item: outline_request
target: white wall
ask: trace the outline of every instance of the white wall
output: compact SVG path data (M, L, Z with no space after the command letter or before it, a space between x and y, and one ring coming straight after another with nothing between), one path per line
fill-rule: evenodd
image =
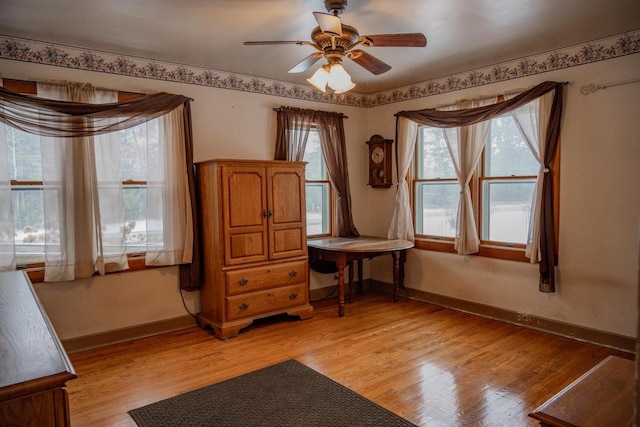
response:
M359 108L300 101L287 98L254 94L236 91L92 72L0 59L0 74L5 78L29 80L46 79L87 82L97 86L133 92L162 91L193 97L192 110L194 141L194 161L219 158L274 159L276 126L274 107L283 105L329 111L339 111L348 116L345 126L353 203L356 207L354 215L355 224L367 226L368 216L366 210L367 198L366 139L366 110ZM178 270L175 266L157 269L116 274L64 283L41 283L34 286L61 339L69 339L187 315L180 298ZM186 304L191 312L199 312L199 292L183 292ZM336 283L332 277L312 273L312 287Z
M0 60L0 72L5 78L71 80L127 91L166 91L192 97L195 161L217 158L242 158L271 159L274 153L275 115L272 108L282 105L343 112L349 117L345 122L355 225L362 234L385 236L392 216L395 189L370 189L367 185L367 141L373 133L394 139L394 112L446 104L458 99L498 93L504 90L529 87L544 80L571 81L567 88L561 147L560 242L557 293L548 295L538 292L537 266L524 263L416 250L410 251L406 272L406 282L408 287L632 337L636 336L638 268L638 213L640 209L640 119L640 83L606 89L587 96L580 95L580 86L590 83L600 84L639 78L640 54L483 87L369 109L362 109L169 82L151 80L5 60ZM177 268L169 268L117 274L65 283L37 284L36 289L60 337L68 339L185 315L178 287ZM379 258L371 261L371 278L392 282L386 260ZM196 313L199 308L199 292L184 292L187 307ZM333 278L312 273L311 288L335 283Z
M471 301L635 338L637 330L640 186L640 82L608 88L585 96L580 93L582 85L614 83L640 78L640 54L462 91L374 108L368 111L369 133L394 134L395 121L393 115L396 111L428 108L451 103L457 99L496 94L508 90L529 87L546 80L571 82L565 89L565 102L561 138L560 217L559 264L557 271L557 292L550 295L538 292L538 266L519 262L418 250L410 251L406 271L406 287ZM369 210L379 213L371 227L377 234L383 233L392 217L393 192L370 190ZM370 276L391 283L392 278L389 270L382 260L373 260Z

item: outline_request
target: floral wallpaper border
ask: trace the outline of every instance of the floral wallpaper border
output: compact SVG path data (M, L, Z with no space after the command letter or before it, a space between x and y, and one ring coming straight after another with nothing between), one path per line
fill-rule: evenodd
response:
M12 60L151 79L169 81L312 101L368 108L440 94L586 64L633 54L640 53L640 29L635 31L590 42L497 64L372 94L362 94L354 92L338 95L325 94L309 86L195 66L155 60L86 49L70 46L0 35L0 58Z

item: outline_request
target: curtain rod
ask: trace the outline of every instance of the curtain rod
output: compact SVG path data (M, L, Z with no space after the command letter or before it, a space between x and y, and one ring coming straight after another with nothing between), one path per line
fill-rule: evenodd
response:
M343 113L339 113L327 111L317 110L309 110L312 111L316 111L324 113L337 114L341 116L342 118L347 119L348 119L348 116L344 115ZM274 106L273 111L279 112L283 110L283 107L275 107ZM305 110L303 109L298 109L301 110Z
M622 85L635 83L640 82L640 78L631 80L624 81L611 83L599 85L593 84L589 84L581 87L581 92L584 96L595 92L601 89L605 89L611 87Z

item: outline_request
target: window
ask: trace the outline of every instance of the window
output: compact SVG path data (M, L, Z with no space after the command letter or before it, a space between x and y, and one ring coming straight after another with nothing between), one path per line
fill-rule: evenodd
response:
M13 234L18 264L23 265L43 263L45 252L45 228L48 229L49 243L59 243L60 227L50 222L45 226L45 194L43 190L41 137L3 124L14 218L14 231L2 230L3 238ZM126 252L130 254L144 252L150 244L162 248L162 231L156 226L147 223L147 153L158 153L158 118L147 123L131 128L119 131L117 137L119 147L120 171L123 180L115 185L123 188L125 224L103 223L103 243L108 252L110 247L119 241L124 233L126 241ZM114 190L114 183L109 180L109 168L104 165L97 169L100 193L105 194ZM7 81L4 86L14 90L16 85L23 93L38 94L34 83L32 88L27 82ZM119 100L128 99L139 95L124 93L119 95ZM59 197L54 197L57 206ZM99 156L96 163L101 164Z
M184 125L183 104L156 118L123 130L94 135L88 139L49 138L30 134L9 126L0 125L0 251L0 270L28 267L32 280L65 281L94 274L140 268L146 265L173 265L191 262L190 218L186 205L190 203L189 186L184 173L186 139L183 130ZM141 96L136 94L96 90L95 102L109 104ZM3 80L3 86L13 91L37 95L36 83ZM130 118L132 108L136 118L145 113L135 101L124 108L122 117L111 117L109 123L102 122L101 127L122 122ZM69 88L46 83L43 92L45 97L63 99ZM83 86L86 96L94 96L91 87ZM175 94L175 101L185 98Z
M133 254L144 252L151 246L160 249L163 245L162 225L147 216L148 202L148 193L154 189L147 182L153 171L148 164L149 158L158 158L159 146L158 134L159 120L155 119L144 124L118 132L119 151L121 182L116 182L116 190L122 186L124 205L124 226L117 223L112 225L109 236L117 245L123 233L126 244L126 253ZM105 177L98 176L98 180L103 182L102 187L105 191L109 191L112 186ZM105 230L103 237L107 243Z
M327 173L318 131L315 129L310 129L303 160L307 162L306 171L306 202L307 236L316 236L331 235L332 231L332 191L330 182Z
M9 241L13 239L17 256L21 264L44 262L44 238L45 234L44 207L44 193L43 189L40 137L4 125L9 179L11 187L11 199L14 217L14 230L2 229L2 240Z
M490 129L483 155L483 162L480 172L480 182L481 218L480 231L481 240L515 246L526 244L532 203L539 165L520 133L511 115L506 115L492 120Z
M415 201L416 234L429 236L435 239L455 237L457 211L460 187L457 181L453 163L449 154L442 129L423 126L419 128L416 160Z
M479 255L528 261L524 254L529 228L531 209L539 165L520 132L512 116L508 114L492 119L482 156L470 185L476 225L481 242ZM415 177L413 181L414 212L417 247L452 252L456 231L460 189L449 148L446 143L445 132L455 131L421 125L418 130L418 138L414 160Z

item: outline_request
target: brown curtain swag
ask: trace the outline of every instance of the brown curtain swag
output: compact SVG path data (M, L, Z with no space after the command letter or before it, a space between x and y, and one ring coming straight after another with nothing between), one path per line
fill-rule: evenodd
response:
M19 94L0 87L0 122L26 132L48 137L71 138L103 134L129 128L161 116L171 111L180 105L188 103L191 99L185 96L166 93L157 93L117 103L95 104L51 100L23 94Z
M420 124L441 128L447 128L465 126L492 119L498 116L514 110L524 105L556 88L560 88L568 83L544 82L524 92L509 100L495 104L480 107L448 111L444 111L433 109L429 109L410 111L401 111L395 114L396 117L405 117Z
M401 111L395 114L396 118L396 141L398 132L397 125L398 118L404 117L419 124L442 128L447 128L467 126L491 119L514 110L555 89L546 137L546 150L543 154L544 168L549 172L544 173L542 192L542 211L540 217L540 227L541 233L539 270L540 274L539 291L544 292L555 292L555 274L554 270L556 257L554 243L555 242L553 212L553 172L551 165L556 152L557 142L559 137L563 103L563 87L569 82L551 82L547 81L540 84L508 100L495 104L474 108L446 111L427 109L411 111Z

